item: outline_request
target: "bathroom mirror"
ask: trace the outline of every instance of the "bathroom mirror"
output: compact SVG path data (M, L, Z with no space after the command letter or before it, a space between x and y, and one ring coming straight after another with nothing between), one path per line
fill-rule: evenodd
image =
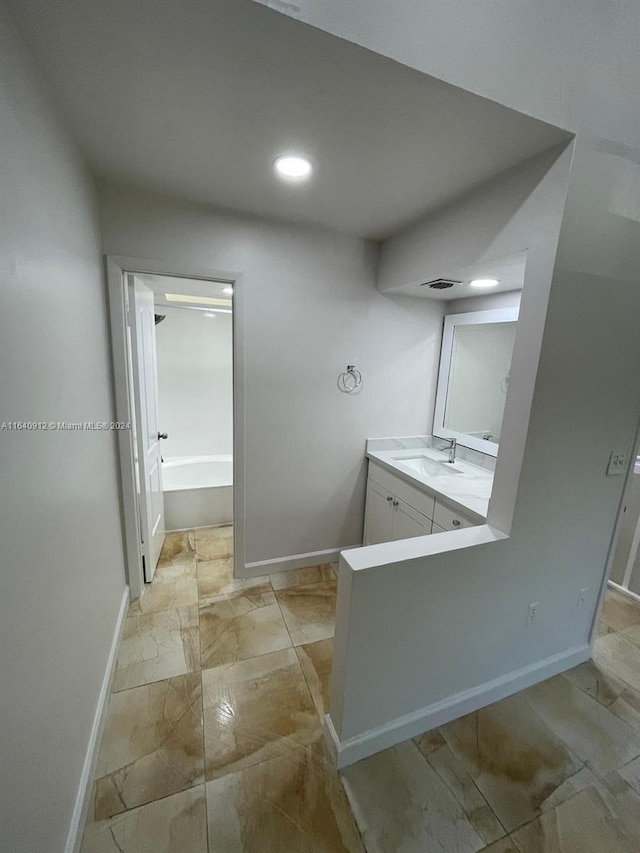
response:
M509 378L518 317L518 308L509 308L448 315L445 319L434 418L433 435L440 438L456 438L459 444L493 456L497 456Z

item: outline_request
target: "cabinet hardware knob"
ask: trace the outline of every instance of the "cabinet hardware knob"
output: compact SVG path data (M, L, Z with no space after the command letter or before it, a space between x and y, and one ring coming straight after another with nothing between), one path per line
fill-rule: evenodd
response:
M160 440L164 439L164 440L168 439L168 435L165 431L164 433L160 432L159 431L157 435L159 441Z
M456 527L460 526L461 523L460 520L456 519L455 518L452 522L452 526Z
M393 506L396 507L399 505L399 502L396 500L393 501Z
M392 496L388 496L387 499L388 502L390 502L394 499L393 498Z

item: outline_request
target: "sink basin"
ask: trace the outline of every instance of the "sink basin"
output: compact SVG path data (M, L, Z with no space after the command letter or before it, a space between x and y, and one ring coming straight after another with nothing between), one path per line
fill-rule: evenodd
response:
M410 457L398 458L396 461L399 467L404 467L413 473L423 476L433 477L440 476L448 476L465 473L453 463L433 459L424 455L419 455L414 457Z

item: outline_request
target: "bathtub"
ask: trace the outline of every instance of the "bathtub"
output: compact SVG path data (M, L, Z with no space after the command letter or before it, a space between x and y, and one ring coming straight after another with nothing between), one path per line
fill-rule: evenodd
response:
M233 457L229 455L206 456L166 457L162 464L162 474L165 516L165 527L167 531L231 523L233 519Z

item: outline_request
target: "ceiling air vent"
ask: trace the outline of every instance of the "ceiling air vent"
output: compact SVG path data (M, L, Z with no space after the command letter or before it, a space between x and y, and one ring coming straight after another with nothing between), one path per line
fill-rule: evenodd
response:
M432 289L439 290L449 289L450 288L457 284L461 284L462 282L458 280L454 280L448 279L441 278L423 283L421 286L427 286Z

